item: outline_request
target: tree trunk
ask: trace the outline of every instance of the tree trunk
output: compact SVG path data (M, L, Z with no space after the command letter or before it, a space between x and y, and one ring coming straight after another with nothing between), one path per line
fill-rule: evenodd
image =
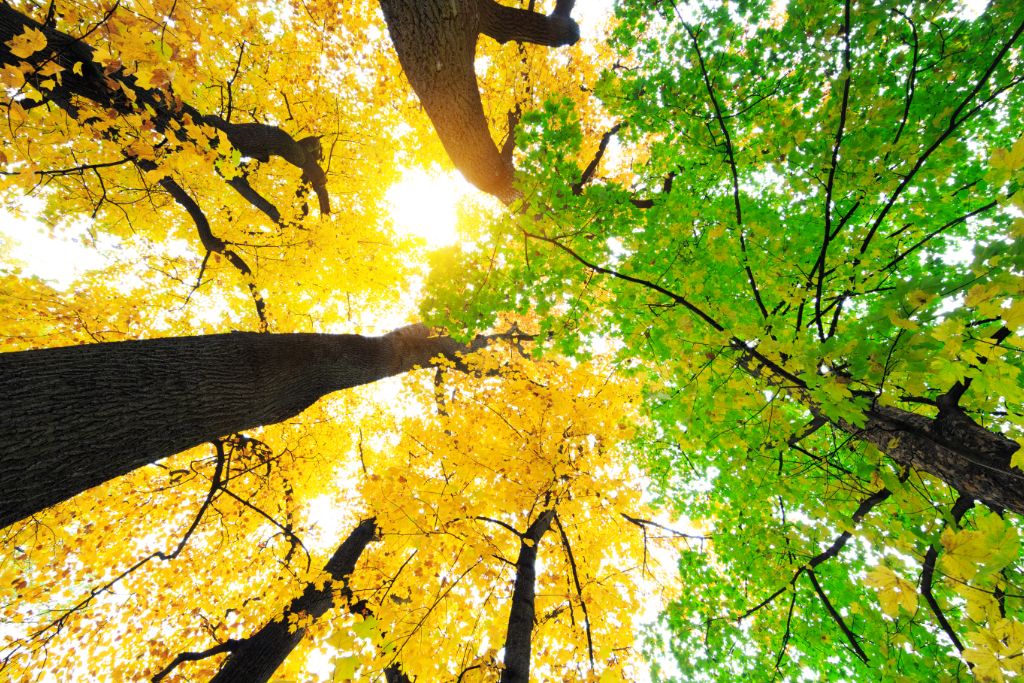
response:
M870 443L897 462L935 476L962 493L995 509L1003 509L1024 515L1024 473L1010 469L1011 455L1021 446L999 433L988 430L974 422L958 407L941 409L934 419L889 406L879 406L866 411L867 421L863 429L839 420L837 425L855 437Z
M308 584L302 594L291 602L285 610L281 618L269 622L253 635L239 641L232 646L231 653L211 683L266 683L306 634L304 629L289 630L288 616L302 614L317 619L334 606L334 593L330 583L318 590L314 584ZM361 554L376 533L375 520L369 519L361 522L336 551L324 568L335 582L347 582Z
M291 418L326 394L430 365L437 356L452 359L486 345L487 338L479 337L466 346L446 337L432 337L423 325L411 325L376 338L354 335L230 333L206 336L106 343L0 354L0 526L5 526L129 471L216 438Z
M554 516L554 510L547 510L538 517L521 537L521 545L516 564L516 576L506 636L505 649L504 668L500 679L500 683L528 683L529 677L533 629L535 617L535 590L536 570L535 566L539 542L550 526Z
M420 100L452 162L471 184L507 203L519 196L513 186L513 169L510 158L504 157L493 142L483 110L474 68L475 48L479 33L483 32L502 42L516 40L555 46L575 43L579 36L577 24L566 15L546 15L502 6L492 0L379 0L404 73Z

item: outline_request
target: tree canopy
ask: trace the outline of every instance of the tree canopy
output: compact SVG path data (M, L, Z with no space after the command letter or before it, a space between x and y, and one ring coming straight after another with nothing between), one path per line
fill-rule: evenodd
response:
M4 528L0 533L0 678L12 680L597 681L1012 680L1024 673L1024 571L1020 542L1024 497L1024 192L1024 6L1017 2L617 1L613 17L570 2L273 2L55 1L0 6L4 147L0 155L0 197L8 215L34 218L103 261L65 286L41 280L0 245L0 385L9 387L0 427ZM434 329L430 348L361 381L321 381L335 355L295 350L294 340L382 334L420 318ZM465 176L456 243L433 250L388 211L392 201L428 204L399 182L413 168L456 177ZM39 468L70 486L38 508L20 507ZM254 353L254 345L279 344L293 352Z

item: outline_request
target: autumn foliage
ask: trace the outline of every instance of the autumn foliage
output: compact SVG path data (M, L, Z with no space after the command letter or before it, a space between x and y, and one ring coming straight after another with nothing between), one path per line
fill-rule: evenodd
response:
M551 681L1013 680L1024 673L1024 572L1020 540L1024 498L1023 224L1024 10L1019 2L664 2L619 1L613 14L569 2L292 2L81 1L0 5L0 223L0 406L0 509L12 523L0 530L0 680ZM413 330L423 352L380 354L379 370L350 382L330 345L397 345L394 330ZM414 230L434 212L431 194L458 193L458 236L440 248ZM27 255L15 245L35 224L57 245ZM430 192L413 192L405 181L418 172L434 179ZM37 272L71 253L58 279ZM29 489L53 497L24 507Z

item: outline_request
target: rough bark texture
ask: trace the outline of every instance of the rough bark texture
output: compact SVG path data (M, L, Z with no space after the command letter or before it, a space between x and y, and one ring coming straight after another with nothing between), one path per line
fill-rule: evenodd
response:
M997 509L1003 509L1024 515L1024 475L1009 468L1010 458L1020 445L1000 434L984 428L976 423L957 407L943 408L934 419L885 405L867 411L867 421L862 429L840 420L839 426L856 437L869 442L898 462L935 476L966 495Z
M994 509L1008 510L1024 516L1024 473L1010 466L1011 457L1020 447L1016 442L975 422L959 405L959 398L967 388L958 382L952 390L936 399L937 414L933 417L915 413L892 406L876 404L864 411L865 423L860 427L844 419L830 418L801 385L800 379L788 373L780 366L762 357L756 359L747 351L737 365L755 380L786 388L823 424L828 422L856 439L870 443L896 462L929 474L941 480L957 491ZM995 335L997 343L1009 333Z
M326 185L326 176L319 164L319 144L315 138L307 138L297 141L280 128L257 123L231 123L217 116L203 115L196 109L171 97L158 89L140 87L134 77L126 74L120 69L107 73L95 59L93 50L84 42L24 15L6 4L0 4L0 63L15 64L26 62L40 66L52 61L63 67L60 82L51 88L43 88L47 98L74 118L79 118L75 98L82 98L124 115L150 111L156 129L164 133L172 120L183 122L188 115L196 124L205 123L223 131L233 146L246 156L265 161L272 155L279 156L303 171L303 180L317 192L321 213L329 213L330 205ZM25 59L13 55L5 43L30 28L43 32L47 39L47 47ZM26 80L36 85L46 78L31 72L25 75ZM81 76L71 67L80 64ZM127 96L125 89L134 94L134 100Z
M520 550L516 565L516 576L506 636L504 668L500 679L501 683L528 683L529 679L532 638L535 616L535 600L536 560L540 540L549 528L554 516L554 510L549 510L542 513L530 526L522 536Z
M266 683L305 635L305 628L289 632L288 616L294 614L305 614L317 619L335 605L334 593L330 583L319 590L312 584L308 584L302 594L291 602L284 612L282 619L269 622L253 635L241 640L232 647L231 653L211 683ZM363 551L377 533L374 519L363 520L336 551L324 568L334 581L346 583Z
M568 15L568 8L562 8L549 16L529 11L505 7L492 0L379 0L403 70L431 120L446 151L454 164L470 183L508 203L518 196L513 186L514 171L509 157L502 155L492 139L482 105L474 68L475 49L478 35L484 33L502 42L514 40L552 46L573 44L579 37L578 26Z
M239 333L107 343L0 354L0 526L5 526L131 470L215 438L288 419L327 394L431 364L437 355L451 359L485 345L488 338L480 337L466 347L447 337L433 337L423 325L410 325L383 336Z

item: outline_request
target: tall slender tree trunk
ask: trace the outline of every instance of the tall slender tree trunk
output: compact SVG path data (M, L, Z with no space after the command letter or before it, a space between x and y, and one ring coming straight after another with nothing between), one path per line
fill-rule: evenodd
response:
M326 394L433 364L435 357L451 359L486 345L486 336L464 346L449 338L432 336L423 325L411 325L378 337L351 335L238 333L107 343L0 354L0 526L5 526L134 469L221 436L289 419Z
M532 643L532 635L535 618L536 564L539 542L549 528L554 516L554 510L548 510L540 514L520 538L521 544L516 564L516 575L506 636L504 666L499 683L528 683L529 678Z
M231 653L211 683L266 683L305 636L305 628L290 630L289 615L307 615L317 620L329 609L335 606L334 591L330 583L319 589L310 583L300 596L293 600L278 619L269 622L252 635L234 644L231 649ZM376 534L376 526L373 518L361 522L336 551L324 568L334 581L346 583L363 551Z

